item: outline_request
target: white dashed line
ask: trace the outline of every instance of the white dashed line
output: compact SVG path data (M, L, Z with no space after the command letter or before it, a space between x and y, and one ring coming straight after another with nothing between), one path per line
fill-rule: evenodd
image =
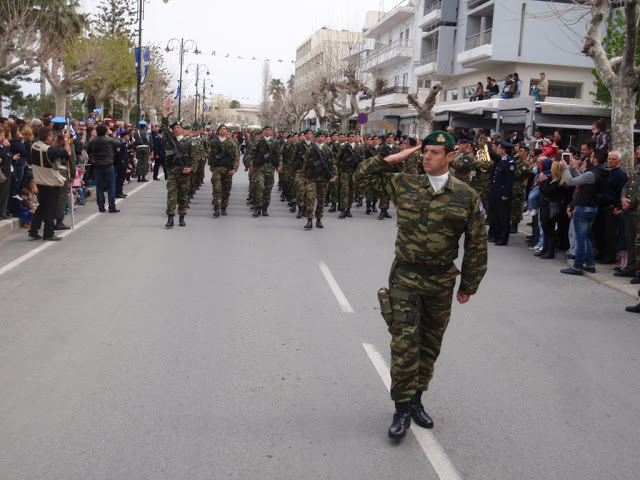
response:
M319 266L324 276L339 304L342 309L344 313L353 313L354 311L352 307L344 294L340 288L332 274L329 269L325 263L320 263Z
M435 437L432 431L417 426L413 426L409 431L413 433L439 478L441 480L462 480L451 463L449 459ZM362 343L363 347L384 383L389 391L391 382L389 372L389 367L383 357L372 344Z

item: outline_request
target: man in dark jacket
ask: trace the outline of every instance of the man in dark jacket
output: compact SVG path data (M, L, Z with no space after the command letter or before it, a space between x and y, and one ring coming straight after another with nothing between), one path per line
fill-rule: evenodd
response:
M126 198L127 196L123 191L123 186L132 153L130 142L130 138L131 134L129 130L125 130L121 132L120 145L115 149L114 158L114 166L116 174L115 190L116 194L116 198Z
M495 245L502 246L507 245L509 239L510 229L510 225L511 203L513 199L513 186L515 174L515 160L511 155L514 145L504 141L497 142L497 152L501 159L495 169L489 196L490 206L489 212L490 214L489 221L490 225L489 236L489 241L495 241Z
M108 191L109 213L115 213L119 212L115 204L115 173L113 164L114 154L114 149L118 148L121 144L119 139L113 137L107 136L108 128L104 125L98 125L96 128L97 137L91 140L86 148L89 155L93 156L95 173L97 196L97 203L100 212L105 212L105 199L104 190L106 185Z
M160 167L162 167L165 179L167 181L166 154L166 140L161 129L156 125L152 125L152 131L153 153L155 162L154 163L153 180L159 180L158 175Z

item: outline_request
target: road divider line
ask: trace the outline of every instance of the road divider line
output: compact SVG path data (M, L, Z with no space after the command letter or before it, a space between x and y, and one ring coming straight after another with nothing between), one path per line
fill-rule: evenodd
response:
M413 433L439 478L441 480L463 480L456 471L443 449L440 445L432 431L418 426L413 426L409 431ZM389 367L384 359L377 349L373 345L366 343L362 344L388 391L390 389L391 383L389 372Z
M46 249L58 243L59 242L44 242L43 244L18 258L4 266L0 268L0 276L1 276L15 268ZM56 236L63 238L71 234L92 221L99 216L102 215L102 212L96 212L75 225L73 229L59 232ZM143 188L151 184L152 183L144 183L128 193L128 197L134 194ZM120 201L126 199L118 199L115 204L120 203Z
M353 313L354 311L352 307L344 294L333 276L327 265L323 262L318 264L324 276L339 304L344 313Z

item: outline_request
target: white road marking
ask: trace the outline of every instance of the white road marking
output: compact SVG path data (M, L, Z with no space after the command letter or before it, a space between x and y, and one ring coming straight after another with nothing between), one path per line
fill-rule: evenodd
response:
M410 429L416 438L438 476L440 480L463 480L453 466L431 430L424 429L418 426ZM373 345L364 343L362 345L388 390L390 389L391 383L389 372L389 367L383 357Z
M4 266L0 268L0 277L41 252L57 243L58 242L44 242L43 244ZM75 231L89 223L97 217L103 214L100 212L96 212L80 222L76 225L75 225L73 229L60 232L57 236L63 238L71 234ZM143 183L128 194L129 197L134 194L151 183ZM117 199L116 204L120 203L123 199ZM163 174L158 175L163 177Z
M346 313L353 313L354 311L352 307L333 276L328 267L324 262L319 263L319 267L342 309Z

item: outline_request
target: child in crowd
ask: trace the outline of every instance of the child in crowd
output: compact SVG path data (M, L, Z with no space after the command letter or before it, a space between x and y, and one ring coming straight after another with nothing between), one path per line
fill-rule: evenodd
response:
M83 168L77 165L76 170L76 175L72 183L74 195L76 199L76 205L84 205L87 203L84 199L86 191L85 183L83 179L84 173L87 171Z
M21 219L21 228L31 228L31 221L36 210L30 210L29 203L28 198L29 200L30 193L28 189L22 189L19 194L15 195L12 199L12 215Z
M28 200L29 206L29 210L35 211L39 205L38 194L38 188L36 183L32 181L29 184L27 189L29 192L29 196Z

